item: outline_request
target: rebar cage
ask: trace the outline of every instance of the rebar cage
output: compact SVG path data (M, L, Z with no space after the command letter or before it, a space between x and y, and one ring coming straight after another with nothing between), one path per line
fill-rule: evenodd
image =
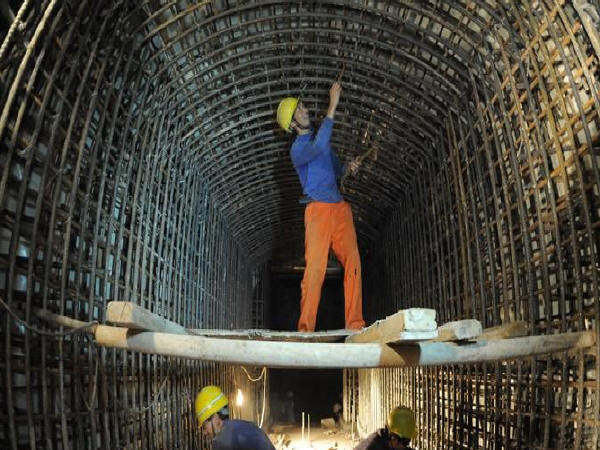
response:
M600 5L598 1L408 0L265 1L113 0L10 0L0 5L0 129L1 169L0 281L3 354L0 380L0 446L8 448L195 448L203 443L193 415L193 396L204 383L220 384L229 394L242 387L260 404L265 386L251 381L236 368L98 348L81 333L57 337L34 317L38 307L86 321L104 321L104 308L109 300L129 300L190 328L264 327L269 265L299 260L303 249L303 211L298 202L300 187L287 153L292 139L276 128L275 111L282 96L301 94L316 125L325 113L331 81L340 76L343 86L332 142L342 159L363 158L359 174L344 181L344 196L352 205L363 264L365 316L371 322L404 307L436 308L439 322L476 317L485 327L525 320L531 335L598 328L599 239ZM365 434L383 425L388 410L400 402L415 409L419 424L418 448L599 448L600 410L599 345L590 350L505 362L431 368L345 371L345 419ZM258 409L237 413L258 421Z

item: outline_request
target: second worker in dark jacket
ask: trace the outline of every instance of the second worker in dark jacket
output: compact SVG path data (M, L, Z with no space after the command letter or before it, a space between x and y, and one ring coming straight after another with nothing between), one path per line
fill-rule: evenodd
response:
M215 386L206 386L197 394L195 405L196 417L204 436L211 440L211 450L275 450L275 448L265 433L254 423L242 420L229 419L228 400L219 387Z
M414 450L410 446L410 441L416 437L416 433L415 416L412 410L404 406L400 406L393 409L388 416L386 427L378 430L372 433L359 443L355 450L388 450L392 449L401 450Z

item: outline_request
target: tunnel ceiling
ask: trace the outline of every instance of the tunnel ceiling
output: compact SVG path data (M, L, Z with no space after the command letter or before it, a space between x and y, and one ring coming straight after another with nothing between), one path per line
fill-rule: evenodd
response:
M42 36L27 35L49 50L35 56L41 67L30 65L33 80L47 80L48 88L67 95L69 108L91 101L99 111L72 124L64 123L64 135L87 145L86 136L77 137L78 130L88 130L87 142L117 141L112 160L127 163L126 148L144 171L174 171L177 182L210 191L211 202L224 220L234 241L250 256L292 261L303 254L303 211L297 200L302 193L288 153L293 137L278 129L275 120L276 107L283 96L300 95L310 109L314 125L325 115L331 82L340 76L344 87L331 143L344 161L357 156L365 157L359 174L344 181L344 197L352 203L359 242L363 256L374 245L393 212L405 210L419 180L434 180L447 164L449 152L449 112L460 122L455 125L468 130L488 112L496 129L501 123L496 111L485 111L484 102L504 97L511 104L507 73L518 69L526 73L520 92L530 92L530 57L542 67L558 55L564 39L548 30L547 23L558 18L567 25L566 36L591 49L578 15L587 2L520 2L487 0L463 1L345 1L289 2L125 0L102 3L91 8L84 3L48 1L43 8L24 8L33 16L47 10L48 33L55 33L54 48ZM105 78L100 89L90 81L74 89L81 76L92 72ZM74 22L89 28L90 37L79 40L69 32ZM104 124L116 123L97 141L94 128L101 115ZM532 52L532 42L543 39L550 54ZM45 62L66 50L53 67ZM67 75L67 68L77 66L80 74ZM597 70L588 60L584 75L590 80L588 69ZM482 140L469 135L468 145ZM113 108L117 108L117 117L110 120ZM587 19L596 20L594 8ZM559 92L549 93L553 102ZM16 11L19 2L10 2Z
M402 208L404 197L410 194L416 179L436 170L445 157L445 120L448 110L463 108L463 97L472 91L471 77L479 78L495 68L489 56L513 28L514 15L519 13L511 2L479 1L458 2L346 1L329 2L147 1L131 12L131 21L139 24L134 33L142 36L142 62L151 82L160 86L145 108L170 109L169 115L185 119L177 131L182 138L181 150L189 160L190 175L206 180L234 235L249 254L262 255L279 248L302 249L303 212L298 202L300 186L287 154L292 138L276 128L275 112L281 97L300 94L311 110L313 123L322 119L327 107L329 85L341 74L344 89L338 110L332 142L343 160L366 155L359 175L344 182L345 197L352 203L360 246L368 249L391 209Z

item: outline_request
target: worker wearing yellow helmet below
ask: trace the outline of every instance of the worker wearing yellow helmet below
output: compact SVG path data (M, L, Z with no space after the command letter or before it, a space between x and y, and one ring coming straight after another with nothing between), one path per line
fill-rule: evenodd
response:
M252 422L229 419L228 400L219 387L210 385L205 387L196 395L195 406L196 416L203 435L212 441L211 446L212 450L275 450L274 446L264 432Z
M386 427L375 432L365 438L354 450L385 450L392 449L413 450L410 446L410 441L416 437L416 431L415 416L412 410L404 406L400 406L393 409L388 416Z
M277 113L278 124L288 132L295 131L297 135L290 150L291 160L300 180L303 190L301 202L306 204L305 215L305 268L301 288L300 316L298 323L298 331L314 331L322 284L324 279L330 246L344 268L345 324L346 329L361 329L365 324L362 314L362 293L361 266L351 208L343 199L337 183L347 169L352 175L358 170L359 162L357 157L343 168L330 144L335 114L342 89L340 83L336 81L332 85L329 92L329 105L327 114L316 134L311 127L308 110L299 98L287 97L280 102Z

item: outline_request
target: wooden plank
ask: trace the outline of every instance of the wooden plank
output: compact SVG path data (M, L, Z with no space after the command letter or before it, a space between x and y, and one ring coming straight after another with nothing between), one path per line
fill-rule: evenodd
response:
M308 332L279 331L258 329L240 330L195 329L194 329L187 330L192 334L216 338L241 339L251 340L274 341L301 342L342 342L349 337L359 333L358 331L345 329L324 331ZM437 332L435 331L410 331L400 332L396 337L396 342L418 341L431 339L437 337Z
M425 341L429 341L433 340L438 337L438 330L432 330L430 331L404 331L399 333L395 336L391 336L385 339L382 343L391 344L397 344L415 342Z
M256 329L238 330L198 329L188 329L176 323L163 318L141 307L130 302L113 301L108 304L106 312L107 316L107 321L122 327L134 329L179 334L186 334L233 339L272 340L310 342L340 342L357 331L344 329L314 332L277 331Z
M234 330L208 329L188 329L190 334L215 338L230 339L255 340L299 342L343 342L345 338L358 332L354 330L344 329L322 331L310 332L282 331L258 329Z
M499 326L487 328L484 330L478 340L494 340L525 336L529 333L529 327L526 321L516 321L514 322L510 322Z
M438 327L438 337L432 340L437 341L449 341L472 340L478 338L482 333L482 325L478 320L469 319L450 322Z
M432 309L420 308L409 308L411 309L402 310L375 323L358 333L351 335L345 341L349 343L372 342L390 343L401 341L407 338L405 332L429 332L429 336L424 339L432 339L437 337L437 325L435 319L436 312Z
M391 345L380 343L329 343L254 341L211 338L200 336L150 332L138 332L125 328L98 325L95 330L95 338L98 345L145 353L235 364L287 368L364 368L387 367L409 367L471 363L513 359L528 356L590 347L595 344L596 334L592 331L473 342L461 345L445 342L427 342Z
M189 329L189 334L217 338L252 340L271 341L304 342L342 342L350 336L359 333L358 331L345 329L309 332L280 331L259 329L237 330L201 329ZM419 341L432 339L437 336L437 332L435 331L409 331L399 333L395 342Z
M256 329L238 330L194 329L188 329L176 323L163 318L141 307L130 302L113 301L108 304L106 312L108 322L126 328L159 332L205 336L217 338L299 342L341 342L359 332L346 329L311 332L280 331ZM431 316L435 317L435 310L414 309L402 311L402 326L413 328L420 326L431 326ZM401 331L385 342L401 342L425 340L435 338L438 332L432 331ZM397 313L392 318L398 323Z
M130 302L118 301L110 301L106 308L106 315L107 321L119 326L127 328L179 334L188 334L186 328L169 320L163 318L158 315Z

